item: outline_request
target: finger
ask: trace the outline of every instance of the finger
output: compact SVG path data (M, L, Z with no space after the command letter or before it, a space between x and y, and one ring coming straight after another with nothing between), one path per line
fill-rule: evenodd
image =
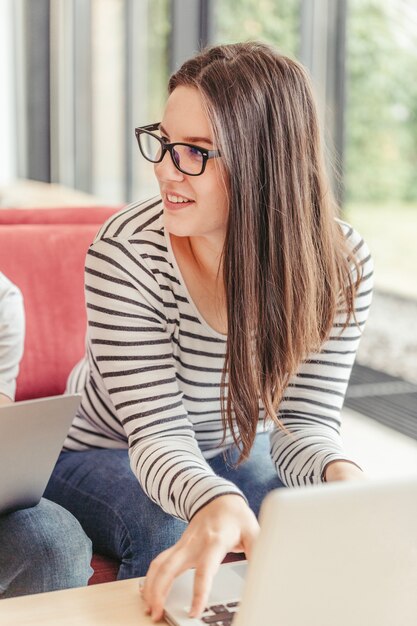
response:
M153 586L156 579L157 579L159 570L164 564L167 561L174 555L177 549L177 545L175 543L174 545L160 553L159 555L152 560L150 564L145 578L143 587L144 597L147 598L149 593Z
M142 588L141 592L144 603L147 609L149 609L151 595L152 581L156 571L157 571L157 566L158 562L164 558L165 552L161 552L153 561L152 560L145 577L144 583L142 584Z
M148 569L142 589L142 596L145 606L145 612L149 615L151 612L152 602L154 585L158 575L159 568L165 560L169 558L169 553L173 550L171 548L159 554L151 563Z
M176 577L186 570L189 566L185 559L182 551L169 549L169 554L163 553L153 561L147 574L144 592L145 600L145 605L149 608L152 619L156 621L162 618L166 599L171 588L173 582Z
M195 573L193 591L193 597L191 609L189 613L190 617L198 618L207 604L208 599L214 577L225 555L225 548L220 546L217 549L212 549L204 554L201 559L201 565L197 566Z
M150 614L150 610L146 605L143 595L144 589L144 583L142 582L140 582L138 588L139 594L141 597L143 602L144 608L143 606L145 614Z

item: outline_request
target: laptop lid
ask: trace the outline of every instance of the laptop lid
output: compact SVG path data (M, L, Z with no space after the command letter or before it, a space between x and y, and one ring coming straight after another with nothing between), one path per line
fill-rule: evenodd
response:
M261 531L246 578L242 602L234 626L336 626L410 626L415 622L417 611L417 477L412 479L334 483L317 487L286 489L271 493L265 500L261 514Z
M80 401L80 395L56 396L8 404L0 407L0 514L37 505L43 494Z
M221 565L215 578L208 605L216 604L224 607L241 597L241 603L232 626L412 626L417 616L417 478L397 480L390 482L372 481L337 483L293 489L280 489L269 494L262 505L260 519L261 531L245 576L246 562ZM193 571L188 571L176 580L166 603L165 612L168 623L177 626L196 626L205 623L215 624L228 622L218 621L208 611L205 621L188 618L193 584Z

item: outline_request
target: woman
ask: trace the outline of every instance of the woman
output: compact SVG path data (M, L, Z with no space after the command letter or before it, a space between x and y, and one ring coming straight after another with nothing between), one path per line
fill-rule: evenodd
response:
M189 567L197 567L191 616L199 614L205 603L213 574L227 552L244 551L249 557L258 529L256 517L263 496L274 487L360 478L362 472L344 453L339 436L341 405L370 302L372 269L365 243L350 227L335 220L334 205L324 173L315 108L307 76L299 64L256 42L210 48L184 64L169 82L169 97L161 123L135 129L142 154L154 164L162 197L129 207L105 223L90 249L86 264L86 293L88 313L88 375L80 411L75 420L47 494L76 514L96 547L123 559L118 578L144 574L150 563L143 597L154 620L161 616L165 597L175 576Z

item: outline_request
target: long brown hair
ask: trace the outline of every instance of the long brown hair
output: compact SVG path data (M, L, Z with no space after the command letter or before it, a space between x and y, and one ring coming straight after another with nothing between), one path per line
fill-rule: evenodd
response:
M346 312L346 326L354 313L354 297L359 281L359 265L348 252L340 226L335 219L336 208L325 172L317 116L309 78L301 65L264 44L251 42L209 48L185 63L169 80L169 94L178 86L196 87L202 96L227 175L229 199L229 216L223 256L223 274L227 303L228 335L222 386L222 411L224 430L228 427L241 451L240 461L248 457L254 439L259 418L259 398L265 407L265 415L280 426L277 409L289 380L307 355L318 350L330 333L336 312Z

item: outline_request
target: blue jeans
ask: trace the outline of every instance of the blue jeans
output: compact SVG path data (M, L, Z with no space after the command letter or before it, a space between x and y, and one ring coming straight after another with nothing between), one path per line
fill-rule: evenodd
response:
M178 541L186 526L185 522L177 519L166 513L144 493L130 467L127 450L95 450L79 452L62 452L58 461L45 493L46 497L60 504L70 511L80 522L88 536L92 539L94 551L122 561L117 578L122 579L145 575L150 563L158 554ZM257 516L263 497L273 489L283 486L270 459L268 433L257 436L250 458L236 469L230 466L238 457L236 449L231 451L226 462L223 453L208 461L215 473L235 483L245 494L252 509Z
M92 573L90 565L91 557L91 542L86 536L77 520L66 510L54 503L42 499L37 506L0 516L0 599L32 593L36 593L86 585Z

